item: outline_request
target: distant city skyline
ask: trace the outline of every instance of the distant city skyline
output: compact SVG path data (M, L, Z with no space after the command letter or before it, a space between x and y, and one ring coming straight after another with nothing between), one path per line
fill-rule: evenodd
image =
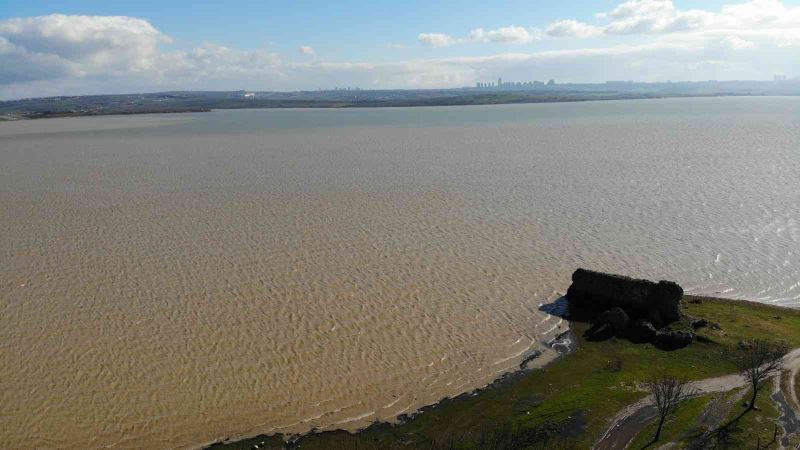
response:
M224 5L206 0L159 2L107 2L96 0L60 0L22 3L0 0L0 100L39 96L129 93L175 90L229 90L286 91L342 88L379 89L412 89L504 86L498 77L516 82L602 83L608 80L634 80L642 82L721 80L791 80L800 75L800 0L613 0L550 2L513 0L491 9L479 2L448 0L434 4L413 0L405 2L347 0L335 5L314 0L301 3L244 1Z

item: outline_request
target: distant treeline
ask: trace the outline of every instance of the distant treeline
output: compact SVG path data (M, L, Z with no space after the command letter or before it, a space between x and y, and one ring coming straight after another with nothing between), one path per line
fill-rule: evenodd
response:
M386 90L271 92L248 92L244 91L222 92L172 92L143 94L103 95L38 98L0 102L0 119L23 119L128 114L206 112L215 109L275 108L326 108L395 107L507 104L565 102L711 96L756 95L800 95L800 87L797 83L777 84L750 82L711 83L684 84L627 84L620 87L606 84L588 85L561 85L539 89L508 89L489 91L482 89L400 90Z

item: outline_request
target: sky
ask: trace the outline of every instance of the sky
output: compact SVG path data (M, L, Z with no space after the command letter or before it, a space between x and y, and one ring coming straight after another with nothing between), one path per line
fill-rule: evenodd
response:
M444 88L470 86L502 77L509 81L555 80L560 83L617 80L643 81L764 80L779 74L794 78L800 75L800 0L586 0L481 2L448 0L434 1L405 0L273 1L146 0L128 1L88 0L0 0L0 99L64 95L127 93L175 90L314 90L340 87L381 88Z

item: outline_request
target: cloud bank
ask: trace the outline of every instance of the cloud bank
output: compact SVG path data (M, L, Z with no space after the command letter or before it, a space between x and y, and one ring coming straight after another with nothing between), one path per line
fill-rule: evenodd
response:
M418 41L424 45L435 47L445 47L458 44L473 43L523 44L530 43L540 38L541 33L537 30L512 25L492 30L485 30L481 28L474 29L465 37L460 38L441 33L422 33L418 35Z
M599 11L592 23L565 18L539 29L513 25L497 28L476 28L458 37L436 32L418 34L417 41L440 52L451 51L445 47L461 45L478 53L493 50L501 53L467 57L442 57L377 63L327 60L310 46L301 46L293 57L266 49L242 50L209 43L187 50L169 50L172 38L141 17L54 15L0 20L0 99L34 96L132 92L179 89L239 89L286 90L357 86L364 88L432 88L464 86L502 76L507 80L556 79L560 81L590 82L611 79L660 80L673 79L765 79L776 73L800 74L800 62L796 56L800 42L800 7L789 7L779 0L757 0L727 5L716 11L678 9L671 0L629 0L608 11ZM385 46L409 50L409 45L395 42Z
M77 16L51 15L49 16L0 21L0 83L4 84L64 77L81 77L98 73L122 75L152 70L160 57L159 44L169 42L169 38L158 31L144 19L114 16Z
M584 38L604 35L611 36L643 34L648 35L695 35L695 37L725 35L734 37L742 35L757 36L780 41L781 44L797 45L800 34L800 7L786 7L781 0L755 0L744 3L726 5L718 12L714 12L696 9L682 10L676 8L672 0L631 0L620 4L611 11L597 14L600 23L590 24L569 19L553 23L546 31L547 35L553 37L573 37Z

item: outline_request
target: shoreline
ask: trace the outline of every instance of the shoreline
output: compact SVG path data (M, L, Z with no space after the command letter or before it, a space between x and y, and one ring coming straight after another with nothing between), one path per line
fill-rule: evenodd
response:
M261 104L243 102L239 104L224 106L210 104L205 106L184 108L125 110L96 110L88 112L74 111L11 111L0 114L0 123L33 120L63 118L166 114L203 113L222 110L265 109L347 109L370 108L421 108L430 107L541 104L595 102L637 100L653 100L699 98L750 97L796 97L800 94L792 94L776 95L760 93L745 93L725 92L702 94L674 94L654 93L632 94L588 95L566 92L564 96L540 97L497 98L489 96L483 97L466 96L446 97L434 99L413 100L363 101L346 102L324 101L307 101L295 103L277 102L273 104L268 101Z
M47 113L28 115L13 113L5 115L13 117L17 114L17 118L6 118L0 114L0 123L9 122L16 122L34 120L87 117L98 117L119 116L142 115L169 114L203 113L212 112L212 108L195 108L191 109L161 110L127 111L115 111L92 113Z
M280 442L291 446L300 445L304 439L310 436L339 435L356 435L367 432L401 426L428 412L444 406L454 405L497 388L517 382L531 372L542 369L574 353L576 349L577 341L573 333L572 323L563 318L567 325L567 329L545 344L552 350L551 356L540 365L531 368L530 363L539 360L544 355L539 349L522 359L515 370L507 371L500 375L491 382L482 387L476 388L453 397L445 397L433 403L425 405L409 413L405 413L395 416L389 420L375 420L368 425L352 431L337 429L319 431L315 428L303 433L296 434L276 433L252 435L230 436L223 439L201 444L196 448L204 450L233 450L243 448L251 448L255 445L263 445L262 442L270 441L274 443Z
M689 365L694 368L701 363L700 372L691 376L699 382L710 377L723 378L730 373L735 373L732 368L718 367L708 362L720 356L719 344L712 341L699 341L691 345L694 356L676 354L659 350L648 350L649 344L624 344L613 339L611 343L591 343L580 337L587 327L583 322L568 322L568 329L550 342L549 346L558 352L553 359L536 368L526 368L526 363L541 356L534 353L523 360L517 370L506 372L488 385L423 407L412 413L398 416L396 421L376 421L356 431L334 430L318 431L313 429L304 434L260 434L253 436L232 436L210 443L203 444L198 448L209 449L236 450L258 448L326 448L338 443L340 448L351 448L347 445L369 442L381 449L378 443L405 446L427 441L413 440L426 428L448 430L450 442L455 442L451 432L471 429L469 425L460 423L459 419L484 420L475 418L475 403L501 401L507 405L521 400L518 391L527 389L523 385L550 380L564 380L555 373L565 366L581 366L583 359L596 358L604 359L607 355L602 349L613 349L633 345L640 351L649 352L651 358L671 360L680 366ZM549 419L544 425L534 429L536 438L548 439L548 433L572 435L598 442L607 432L605 420L612 419L626 408L630 408L643 401L645 395L634 387L632 392L623 397L631 399L614 405L603 405L608 411L595 417L587 416L584 409L574 410L565 420ZM743 314L782 321L780 312L785 311L787 320L798 320L798 309L743 300L687 295L684 299L684 308L689 316L703 310L711 310L717 313ZM723 340L739 339L739 334L728 336L730 323L723 322ZM800 343L800 335L790 333L785 336L796 344ZM570 341L569 347L559 350L560 341ZM586 358L566 358L580 352ZM660 370L646 364L644 371ZM581 371L569 376L580 379ZM558 395L573 395L556 389ZM537 408L546 403L537 403L530 407ZM597 420L604 423L598 430ZM552 315L559 316L559 312L553 311ZM443 417L452 422L442 422Z

